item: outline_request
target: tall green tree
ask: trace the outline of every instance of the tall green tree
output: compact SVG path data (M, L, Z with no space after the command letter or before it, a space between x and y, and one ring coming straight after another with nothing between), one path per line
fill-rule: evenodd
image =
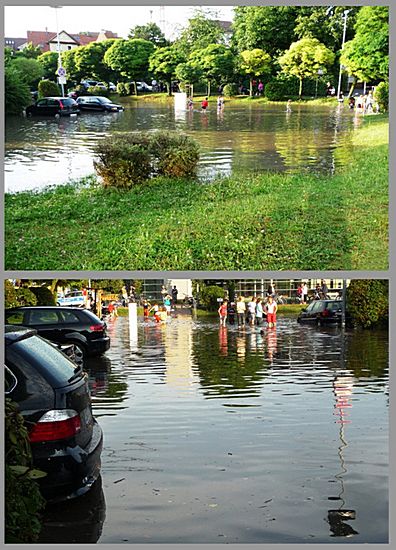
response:
M78 84L83 77L83 73L77 68L76 60L76 56L79 48L75 48L61 53L62 66L66 69L68 83Z
M104 61L105 52L113 45L116 40L114 38L100 42L92 42L82 47L77 48L74 56L74 60L77 72L82 75L82 78L95 79L99 81L110 82L117 79L118 73L110 68Z
M131 39L129 40L116 40L110 48L106 52L104 58L104 62L113 70L118 72L123 77L127 78L135 83L135 94L136 92L136 81L145 78L149 69L149 60L156 47L151 42L141 39Z
M271 72L271 57L261 49L257 48L252 50L245 50L241 52L240 57L241 58L240 67L243 73L249 77L250 85L250 96L254 95L253 94L253 79L256 77L261 77Z
M43 74L44 78L49 79L54 79L55 77L58 66L58 53L56 52L49 51L41 54L36 60L42 65L43 69Z
M150 59L149 70L154 73L157 78L166 82L168 90L168 95L172 96L172 80L176 74L176 67L182 62L182 57L179 51L173 47L166 47L158 49L151 55Z
M207 81L207 95L210 96L211 92L211 83L214 82L221 83L231 81L234 73L234 57L230 49L223 45L219 44L211 44L205 48L194 51L189 58L192 64L201 68Z
M212 44L224 44L224 31L217 20L215 18L215 13L210 12L210 10L205 9L205 11L201 10L196 10L192 18L190 18L187 25L182 32L179 38L175 43L175 47L186 57L193 52L197 50L203 49Z
M41 50L39 46L34 46L33 43L29 42L26 47L16 53L17 56L20 57L19 56L31 59L37 59L40 54L41 54Z
M21 80L23 80L30 86L35 87L43 76L44 72L43 68L39 61L33 58L17 57L11 61L12 67L19 72Z
M388 82L389 74L389 9L385 6L365 6L358 12L355 28L356 33L354 38L346 43L341 55L341 63L345 66L349 73L363 81L368 80L375 80L380 79Z
M149 41L153 43L157 47L164 47L168 45L168 43L163 32L162 32L160 27L154 22L151 22L144 25L137 25L132 28L131 29L128 35L128 39L141 39Z
M298 77L300 82L299 89L299 93L300 99L302 94L303 80L306 78L316 78L319 69L324 71L333 64L335 58L335 54L327 48L315 38L304 38L296 42L292 43L288 51L278 59L284 73L288 75L292 75Z
M190 97L193 97L194 93L194 84L200 82L203 78L203 72L201 66L197 65L190 61L186 61L188 62L178 64L175 71L176 78L183 83L190 85Z
M238 52L258 48L268 53L271 57L279 55L283 51L287 50L295 38L294 28L296 16L298 12L298 8L294 6L239 6L235 8L235 15L233 23L233 32L232 43Z

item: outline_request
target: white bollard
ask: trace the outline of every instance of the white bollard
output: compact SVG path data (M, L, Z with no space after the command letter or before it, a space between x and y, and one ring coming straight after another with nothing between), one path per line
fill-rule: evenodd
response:
M138 335L137 312L137 303L128 303L129 323L130 347L131 351L137 351L138 347Z

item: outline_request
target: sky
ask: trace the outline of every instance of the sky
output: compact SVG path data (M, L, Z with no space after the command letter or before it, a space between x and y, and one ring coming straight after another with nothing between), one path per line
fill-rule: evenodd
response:
M147 23L151 20L160 26L161 20L160 6L116 6L108 4L110 6L65 6L57 10L58 14L59 31L64 30L73 34L85 31L97 32L103 29L112 31L127 39L128 32L133 26ZM56 32L56 10L48 6L5 6L5 37L21 38L26 37L27 30L34 31L47 30ZM175 38L177 34L177 29L183 26L198 6L164 6L165 34L167 38ZM232 20L232 6L203 6L204 10L209 13L217 12L219 20Z

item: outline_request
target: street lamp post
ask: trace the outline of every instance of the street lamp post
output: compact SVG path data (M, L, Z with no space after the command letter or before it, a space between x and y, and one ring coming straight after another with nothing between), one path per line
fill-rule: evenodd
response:
M57 10L62 8L62 6L50 6L55 9L56 19L56 24L57 40L58 60L58 71L62 66L61 58L60 43L59 37L58 16L58 12ZM60 82L62 93L62 97L64 97L64 86L63 81ZM62 78L63 77L58 74L58 78Z
M343 13L344 25L343 30L343 34L341 50L342 51L344 47L346 34L347 24L347 19L348 15L351 10L345 10ZM341 90L342 74L343 67L341 63L340 64L339 77L338 81L337 98L339 98Z

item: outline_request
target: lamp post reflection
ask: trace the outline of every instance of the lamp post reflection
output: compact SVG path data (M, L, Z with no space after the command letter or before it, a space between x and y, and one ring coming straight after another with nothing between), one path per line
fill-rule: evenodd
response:
M352 421L348 419L349 409L353 406L350 402L350 396L352 395L353 379L349 371L341 371L335 378L333 382L333 389L335 397L335 410L333 414L339 418L335 421L340 425L339 434L340 444L338 449L341 471L334 476L340 485L340 491L337 497L329 497L329 500L336 500L340 501L340 505L338 509L334 509L328 510L327 520L329 524L332 537L350 537L359 533L345 521L356 519L356 511L344 508L346 503L345 496L345 489L344 476L347 472L344 456L344 450L348 445L345 435L345 431L344 426ZM342 347L342 357L344 350Z

